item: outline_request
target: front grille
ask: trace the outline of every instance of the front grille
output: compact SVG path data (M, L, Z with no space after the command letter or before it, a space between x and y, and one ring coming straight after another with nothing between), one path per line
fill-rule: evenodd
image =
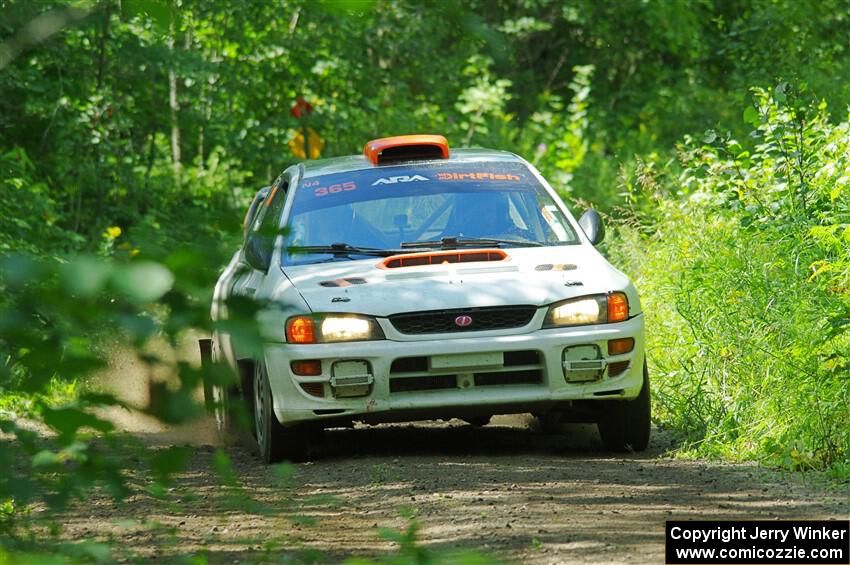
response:
M429 371L429 358L425 356L418 356L416 357L407 357L395 359L392 363L390 370L391 374L420 372L424 373ZM503 354L503 367L511 367L530 365L537 366L541 364L540 353L535 350L521 350L517 351L505 351Z
M472 373L472 384L476 387L507 385L538 385L544 382L542 353L534 350L503 351L504 363L499 367L477 369L469 368L460 375L466 378ZM391 364L389 386L391 393L400 393L420 391L458 390L464 387L458 387L459 369L431 369L428 356L396 358Z
M456 375L429 375L416 377L398 378L390 378L390 393L432 390L452 389L456 388Z
M518 351L508 351L504 352L504 366L509 367L525 365L537 365L541 363L539 352L534 350L522 350Z
M428 372L428 358L423 356L419 357L407 357L394 360L391 365L391 373L422 372Z
M475 386L493 386L515 384L537 384L542 382L542 371L538 370L518 370L514 371L479 373L474 373L474 380Z
M405 334L427 334L472 331L481 331L514 328L525 326L531 321L537 309L535 306L507 306L503 307L457 309L428 311L397 314L389 317L390 321L399 332ZM459 325L455 320L461 316L471 318L471 322L467 325Z

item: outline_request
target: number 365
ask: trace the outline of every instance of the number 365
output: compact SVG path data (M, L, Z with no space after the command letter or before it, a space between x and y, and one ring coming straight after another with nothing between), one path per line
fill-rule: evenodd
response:
M349 181L349 182L340 183L331 185L327 187L319 187L314 190L314 196L319 197L324 196L328 194L332 194L339 193L345 191L349 191L354 190L357 188L354 182Z

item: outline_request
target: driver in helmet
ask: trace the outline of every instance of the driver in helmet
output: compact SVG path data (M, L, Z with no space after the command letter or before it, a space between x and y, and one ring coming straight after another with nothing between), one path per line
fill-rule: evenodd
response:
M451 218L447 225L447 236L517 240L530 239L528 231L518 226L511 216L508 195L501 192L494 191L490 192L478 192L458 195L456 201Z

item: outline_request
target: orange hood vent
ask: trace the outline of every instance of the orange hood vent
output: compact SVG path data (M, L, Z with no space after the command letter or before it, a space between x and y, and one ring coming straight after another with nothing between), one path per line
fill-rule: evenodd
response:
M379 263L378 268L389 269L429 265L435 265L453 263L504 261L510 259L505 251L498 249L475 249L473 250L457 250L404 254L391 256Z

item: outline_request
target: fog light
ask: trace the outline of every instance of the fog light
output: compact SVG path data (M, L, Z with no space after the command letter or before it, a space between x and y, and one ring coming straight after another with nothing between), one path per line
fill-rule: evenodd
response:
M300 360L296 361L292 361L290 365L293 373L300 376L316 376L321 375L322 371L321 362L318 360Z
M335 398L365 396L369 394L374 380L370 364L364 360L353 360L351 361L338 361L334 363L331 369L332 375L330 382L333 394Z
M634 349L634 338L628 337L630 338L623 338L611 340L608 341L608 355L618 355L630 352Z
M567 347L563 353L563 364L565 380L571 383L586 382L600 379L607 362L602 357L598 347L594 344Z

